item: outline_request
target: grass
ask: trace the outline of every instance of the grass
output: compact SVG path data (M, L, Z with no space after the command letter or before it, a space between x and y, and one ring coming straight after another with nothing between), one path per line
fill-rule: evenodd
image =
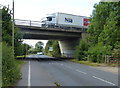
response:
M117 65L119 64L108 64L108 66L115 67L119 66Z
M27 62L26 61L20 60L16 60L16 62L19 70L20 69L21 69L23 64Z
M99 63L94 63L87 61L78 61L77 59L74 59L70 60L70 61L78 63L83 64L90 66L96 66L94 67L100 66L104 67L105 66L115 67L119 65L117 64L111 64Z
M87 65L92 66L100 66L100 64L98 63L92 63L88 61L79 61L75 59L74 59L70 60L70 61L78 63Z
M26 61L20 60L16 60L17 68L18 71L20 71L19 77L18 78L14 84L11 85L14 86L15 86L18 81L18 80L22 79L22 75L21 72L22 65L26 63Z
M54 84L58 87L62 86L57 82L54 82Z
M24 55L20 56L15 56L18 58L20 58L28 56L29 55Z

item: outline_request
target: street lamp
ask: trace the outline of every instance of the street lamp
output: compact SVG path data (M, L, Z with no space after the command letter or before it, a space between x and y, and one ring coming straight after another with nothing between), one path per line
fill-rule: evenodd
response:
M13 53L14 55L14 0L13 1L13 3L12 12L13 10L12 17L13 15L12 20L12 41Z

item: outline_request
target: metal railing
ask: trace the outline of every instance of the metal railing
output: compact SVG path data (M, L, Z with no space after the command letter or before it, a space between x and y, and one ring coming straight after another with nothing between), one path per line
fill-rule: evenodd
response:
M29 26L32 27L30 26L38 27L42 27L42 22L40 21L35 21L27 20L15 19L14 22L15 20L15 25ZM75 29L74 27L70 27L70 28L58 26L59 27L47 27L50 28L62 30L71 31L79 31L86 32L86 28ZM45 28L44 26L43 28Z
M41 27L41 23L42 25L41 21L35 21L27 20L15 19L15 24L18 25L28 26L32 26Z

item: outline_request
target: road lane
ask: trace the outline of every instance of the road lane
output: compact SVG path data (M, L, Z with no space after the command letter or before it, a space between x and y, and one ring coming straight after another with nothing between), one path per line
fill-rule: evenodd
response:
M34 59L30 61L30 85L33 86L55 86L54 82L57 82L63 86L117 86L118 84L118 78L117 74L115 74L108 72L103 71L93 68L92 67L67 61L54 61L49 59L50 60L44 61L39 61ZM22 69L23 79L18 82L18 86L27 86L27 77L26 79L27 75L29 77L27 73L28 73L27 69L29 69L29 62L25 64ZM37 59L41 58L48 59L48 58L50 56L42 55L31 55L28 57L33 58L37 58ZM45 58L46 56L47 58Z
M41 62L43 63L40 62L43 66L44 67L52 74L54 75L54 79L55 77L57 81L64 86L114 86L110 84L113 82L110 83L107 83L94 78L92 75L86 72L81 69L80 69L76 71L76 68L72 66L70 67L72 68L67 67L69 66L68 62L60 61L60 62L56 64L56 62L54 61L52 62L50 62L52 63L48 65L47 66L48 62L43 62L45 63ZM113 78L115 79L110 79L113 80L118 80L116 79L115 78L116 77L118 76L116 75L117 76L111 75L111 76L115 77ZM95 69L90 68L90 69L95 70ZM101 72L100 70L99 74ZM86 69L85 67L84 69ZM113 83L114 85L114 82ZM116 84L117 86L117 83Z

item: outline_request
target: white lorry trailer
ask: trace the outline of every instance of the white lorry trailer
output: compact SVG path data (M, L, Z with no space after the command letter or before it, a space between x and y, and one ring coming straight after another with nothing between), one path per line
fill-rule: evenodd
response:
M53 27L68 28L76 28L74 29L78 28L77 29L83 28L87 28L88 24L89 24L88 17L75 15L70 14L62 13L57 12L57 13L50 14L45 17L41 19L42 25L42 27Z

